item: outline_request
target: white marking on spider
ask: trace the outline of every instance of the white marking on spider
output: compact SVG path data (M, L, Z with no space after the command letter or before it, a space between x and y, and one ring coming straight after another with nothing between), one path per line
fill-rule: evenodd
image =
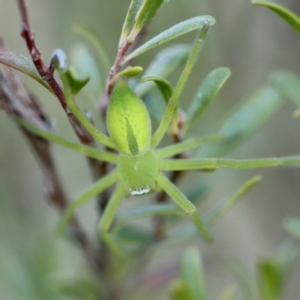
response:
M138 189L131 189L129 190L131 195L143 195L149 193L150 189L150 188L148 185L146 188Z

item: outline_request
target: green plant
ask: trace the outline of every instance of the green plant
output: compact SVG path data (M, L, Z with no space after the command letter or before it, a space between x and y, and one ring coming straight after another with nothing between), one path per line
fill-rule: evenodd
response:
M115 85L119 77L133 76L140 72L142 68L130 68L118 73L111 78L108 89L112 91L107 111L107 127L110 137L97 130L75 104L74 97L79 90L76 80L66 65L66 56L60 51L56 51L52 56L52 63L60 72L64 88L64 93L68 108L77 118L93 138L111 149L115 149L121 154L117 156L109 152L97 151L93 148L82 150L87 156L118 165L116 169L101 179L75 200L66 212L59 227L61 231L69 223L74 214L76 208L119 181L117 188L110 198L109 203L100 221L99 230L101 236L115 254L120 257L124 256L108 233L121 200L127 195L141 195L161 189L167 193L183 211L192 216L196 226L206 240L211 241L212 239L204 223L199 216L196 208L169 180L161 171L212 170L219 168L245 168L272 167L280 165L294 165L300 163L300 157L239 160L218 158L190 159L165 159L197 147L204 139L196 138L178 143L170 147L155 149L166 133L173 117L178 125L176 118L179 97L197 57L198 52L209 27L214 24L214 19L208 16L186 22L188 27L195 23L202 28L174 91L169 83L165 79L153 77L147 80L158 81L167 101L166 109L157 129L151 139L151 128L150 117L144 104L129 87L122 81ZM143 27L139 22L146 24L151 5L145 2L136 15L134 24L127 34L123 32L121 36L120 45L133 42L138 33ZM137 49L127 57L122 60L122 64L148 49L152 48L154 44L165 41L168 34L165 33L158 37ZM44 132L20 119L17 123L35 134L51 141L59 141L54 135ZM196 108L192 108L182 132L195 120L199 113ZM166 32L172 32L168 38L174 38L179 33L178 26ZM254 178L252 183L258 182L260 178ZM63 145L68 146L63 141L59 140ZM9 54L4 59L8 60ZM124 31L127 27L125 22Z
M300 81L299 76L295 74L290 71L278 71L271 75L271 81L274 86L282 95L282 97L286 98L290 100L298 107L300 106ZM272 2L261 1L253 0L251 4L258 6L262 6L268 8L274 12L278 15L284 20L300 35L300 17L295 14L291 11L283 6L279 4ZM288 217L283 221L285 229L293 235L299 238L300 230L298 217ZM300 107L294 113L295 118L300 118Z
M217 299L222 300L240 299L238 295L243 295L243 299L252 300L268 300L283 299L283 297L289 277L299 251L294 244L288 242L281 245L274 255L262 258L256 264L256 273L254 277L244 264L232 259L227 259L227 263L236 280L237 284L231 284L224 288ZM180 279L173 280L169 286L170 296L172 300L204 300L209 299L206 289L206 283L201 256L200 255L198 249L194 247L186 249L182 259L180 271Z
M64 214L60 227L61 231L68 224L73 237L82 248L90 266L106 284L100 288L90 283L92 298L107 297L117 290L114 281L124 269L131 268L119 262L116 267L110 260L110 253L103 244L99 252L88 240L77 218L73 218L75 208L94 197L98 197L101 213L100 225L101 237L115 254L122 258L129 243L134 253L145 254L150 246L157 245L165 234L165 219L170 225L170 236L176 240L196 236L199 230L207 240L212 239L207 229L235 204L246 191L261 180L258 175L249 180L231 196L226 198L202 218L198 216L196 199L203 195L203 186L198 187L198 182L193 188L194 195L187 197L175 186L185 171L190 170L213 171L218 168L245 168L272 167L280 165L300 165L300 156L276 158L236 160L218 157L226 154L262 126L280 106L281 100L276 90L271 87L263 88L237 109L222 123L217 135L186 138L188 131L212 101L230 76L230 70L226 68L215 69L206 76L186 112L179 105L179 99L209 26L214 24L214 18L209 16L197 17L178 24L139 46L140 40L144 38L144 27L166 1L137 1L133 0L123 26L117 55L106 81L97 84L106 87L101 96L101 116L107 115L107 127L109 135L94 126L88 113L83 113L75 102L75 97L82 89L90 95L99 94L98 89L88 84L88 78L81 78L75 70L67 66L64 52L57 50L53 53L49 68L44 62L33 38L24 1L18 1L23 21L22 35L25 39L32 59L6 50L1 44L0 60L6 72L1 81L1 106L20 128L36 153L47 181L47 196ZM69 207L54 166L49 148L49 142L57 143L86 155L96 183L79 196ZM19 81L14 81L15 75L10 68L19 70L33 78L54 94L61 104L81 144L70 142L52 133L51 123L37 102ZM164 49L151 63L141 80L138 76L144 70L134 62L137 56L163 43L196 29L201 30L192 49L189 45L181 45ZM151 191L158 191L154 198L156 203L146 204L132 208L118 217L114 225L115 231L112 236L108 234L121 198L129 194L143 194ZM103 47L92 32L83 27L76 28L99 49L102 64L107 71L109 63ZM186 226L176 226L182 218L182 211L172 204L167 203L166 193L187 213L191 215L197 228ZM157 221L151 230L143 230L136 226L128 226L127 223L146 216L154 217ZM187 62L174 89L166 77ZM61 288L66 293L79 295L86 285L78 278L78 286ZM174 145L156 148L167 132ZM202 152L195 152L190 159L188 151L196 148L203 143ZM150 115L157 128L151 138ZM54 76L54 70L58 71L63 88ZM117 181L118 185L114 192L108 189ZM133 264L136 257L126 254ZM134 166L138 167L139 173L133 173ZM100 142L102 149L97 149L96 142ZM147 172L153 167L151 177ZM83 60L92 59L88 54ZM167 176L161 172L167 170ZM112 171L114 165L118 166Z
M277 71L276 73L272 74L271 79L272 82L275 87L281 93L283 97L287 98L294 102L298 107L300 103L299 97L300 91L300 81L298 76L289 71ZM255 6L260 6L265 7L269 9L278 15L284 20L300 35L300 17L299 17L291 11L283 6L279 4L275 3L271 1L262 1L252 0L252 4ZM295 117L300 117L299 110L295 111Z

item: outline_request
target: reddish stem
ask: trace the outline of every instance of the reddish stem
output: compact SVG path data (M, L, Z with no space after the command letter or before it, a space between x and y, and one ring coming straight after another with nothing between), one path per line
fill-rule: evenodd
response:
M106 88L106 95L109 97L111 94L113 87L112 81L113 77L117 74L121 67L124 59L125 55L132 44L126 40L125 40L123 44L120 47L118 52L114 63L112 67L111 68L107 81Z

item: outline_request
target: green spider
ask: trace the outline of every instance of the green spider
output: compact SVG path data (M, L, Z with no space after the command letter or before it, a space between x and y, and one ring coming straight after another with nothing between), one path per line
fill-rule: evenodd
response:
M109 233L110 229L120 203L123 198L132 195L139 196L159 190L165 191L176 204L187 214L191 216L196 227L206 241L211 241L212 237L205 224L200 217L196 208L176 186L165 176L164 171L175 171L216 169L220 167L229 168L247 168L268 167L282 165L293 165L300 164L300 156L295 157L248 160L239 160L215 158L199 159L169 159L173 156L197 147L206 139L202 138L193 138L162 148L156 148L166 133L173 117L177 110L179 97L197 57L207 28L203 28L193 47L189 57L167 106L162 119L155 133L151 136L151 123L149 114L143 102L123 80L118 81L113 90L108 107L106 120L109 136L102 133L91 124L75 103L66 75L61 71L61 77L64 87L65 96L70 110L74 113L91 135L102 144L119 152L114 153L97 149L67 141L49 132L41 130L32 124L19 120L17 122L32 132L48 140L52 141L96 159L117 165L110 173L101 178L78 197L67 209L59 225L59 230L63 231L73 216L77 208L115 184L117 185L99 222L99 231L103 240L118 258L125 256L119 249L114 239Z

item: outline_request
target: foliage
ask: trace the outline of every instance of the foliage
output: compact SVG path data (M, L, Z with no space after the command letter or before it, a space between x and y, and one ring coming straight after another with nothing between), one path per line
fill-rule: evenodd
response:
M28 298L34 299L99 299L147 299L145 292L154 281L153 276L142 278L135 266L151 266L151 259L166 243L172 250L183 241L191 240L197 243L200 235L203 241L212 242L211 227L254 186L261 181L261 176L253 176L233 193L207 211L199 213L199 205L205 197L207 186L194 183L185 194L177 186L186 171L212 172L219 168L240 169L300 165L300 155L254 159L241 159L223 158L262 128L280 108L286 96L299 106L300 80L290 72L278 72L272 76L272 84L264 86L236 107L220 122L215 134L204 136L193 135L190 130L217 96L231 75L231 70L226 67L215 68L205 76L191 101L183 105L181 100L183 91L208 31L217 21L208 15L194 17L174 25L144 42L146 28L163 6L173 4L163 0L132 0L122 27L117 53L113 64L103 43L93 31L86 27L77 24L76 29L94 48L98 61L83 44L73 50L73 60L70 66L65 52L59 49L53 51L49 67L45 64L35 42L28 18L28 12L24 0L18 0L23 25L22 34L32 59L10 51L1 43L0 62L3 66L0 84L0 106L15 123L31 146L40 165L45 179L45 196L63 215L57 230L67 236L81 249L90 271L79 272L71 279L59 278L60 271L57 262L50 263L55 256L43 250L41 258L33 252L23 254L16 268L18 277L8 280L11 285L16 287L14 299ZM241 295L248 300L270 300L283 298L289 272L297 254L295 247L288 244L272 257L262 260L256 265L257 276L243 276L243 267L232 265L241 288L229 286L219 296L219 300L236 299ZM151 299L161 290L173 300L208 300L202 259L196 246L185 249L180 267L180 279L171 281L174 273L168 278L169 290L163 283L147 298ZM52 158L50 147L52 142L85 155L95 182L69 204ZM80 143L76 143L60 137L55 131L48 117L36 99L17 78L15 70L25 73L51 92L61 105ZM75 214L77 208L95 197L100 207L97 237L91 242ZM100 130L93 122L99 115L83 112L78 103L77 96L84 93L94 99L99 99L101 120L106 122L106 130ZM157 54L147 66L139 56L178 37L197 30L195 42L191 45L178 44L166 47ZM288 10L272 2L253 1L254 5L266 6L287 21L296 31L300 33L300 19ZM117 213L121 200L133 195L139 196L153 192L151 202L139 204ZM299 239L299 217L284 220L284 227L293 235ZM187 213L194 223L182 224L182 219ZM167 146L159 146L165 137L173 142ZM140 226L149 217L153 220L151 226ZM181 71L175 86L171 78ZM157 275L165 273L163 267L157 266ZM44 274L52 274L55 279L51 280ZM168 202L169 197L176 203ZM300 116L297 110L294 116Z

